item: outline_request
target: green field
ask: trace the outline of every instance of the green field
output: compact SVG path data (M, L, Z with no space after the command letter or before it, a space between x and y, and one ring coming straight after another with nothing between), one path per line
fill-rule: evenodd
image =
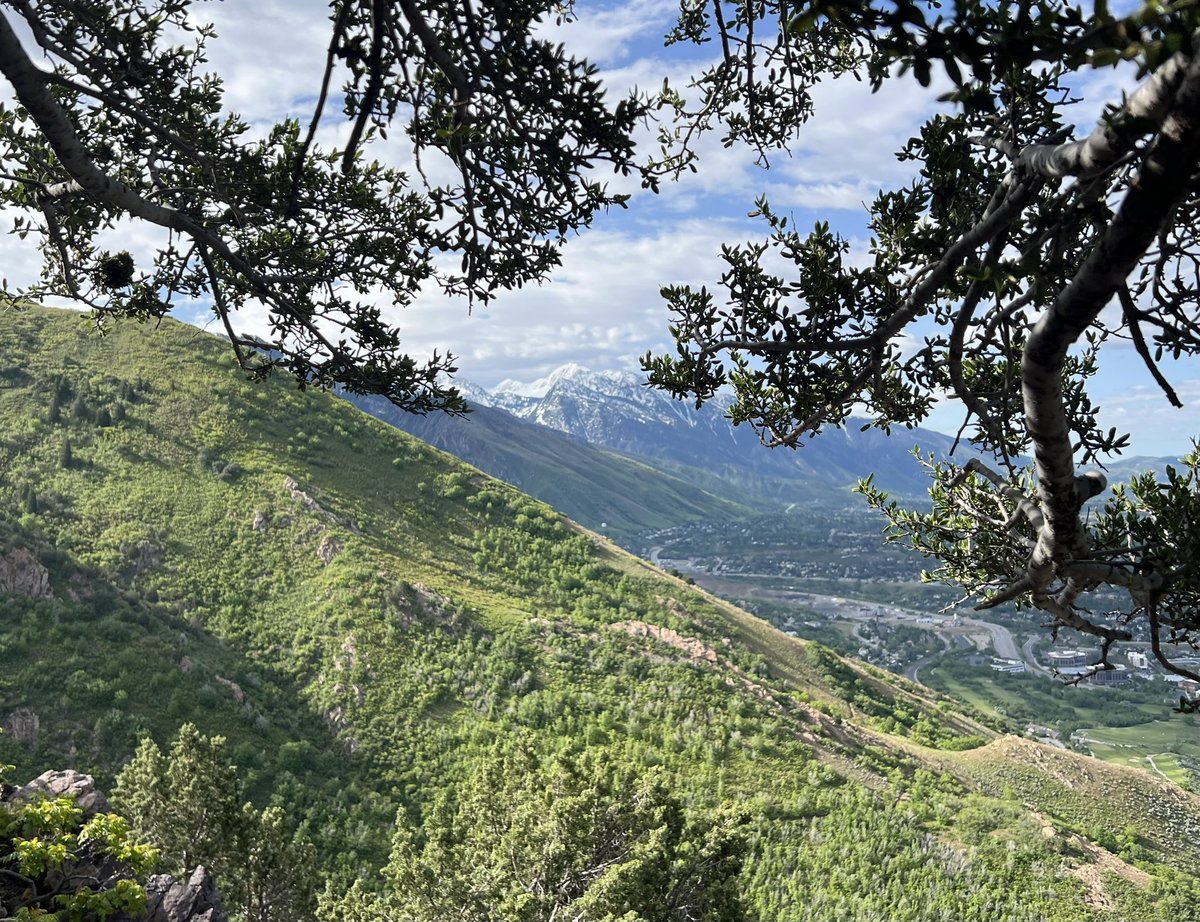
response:
M1196 781L1196 767L1200 767L1200 723L1194 715L1172 715L1170 720L1163 719L1127 727L1098 727L1085 729L1086 739L1083 744L1093 755L1105 761L1139 766L1158 773L1180 784Z
M1127 689L1072 688L1035 675L999 675L987 670L950 661L922 671L921 679L937 689L986 713L994 713L1009 720L1018 732L1031 722L1056 729L1064 743L1077 731L1087 736L1077 747L1108 763L1136 766L1186 786L1195 786L1200 768L1200 723L1195 716L1174 714L1160 683Z

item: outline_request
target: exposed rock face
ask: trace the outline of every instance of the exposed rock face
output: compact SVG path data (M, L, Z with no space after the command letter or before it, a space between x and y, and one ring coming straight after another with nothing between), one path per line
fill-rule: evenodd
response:
M239 684L233 681L218 675L214 679L230 690L238 704L244 704L247 698L246 694Z
M319 514L328 521L336 525L343 525L353 534L360 535L361 531L353 520L348 519L344 521L328 509L323 506L309 494L300 489L299 482L289 476L285 478L283 486L293 500L297 501L306 509ZM252 528L259 531L261 513L256 513ZM277 520L275 524L282 525L290 523L290 518L285 517ZM260 524L264 527L270 523L264 518Z
M132 576L136 578L147 572L159 568L163 561L163 550L150 541L143 540L138 542L131 555Z
M65 796L74 798L76 805L81 808L86 816L110 813L111 808L104 794L97 789L93 777L70 769L61 771L49 770L16 791L9 800L15 803L29 802L40 796L52 799Z
M228 922L228 915L224 910L212 876L204 867L198 867L186 882L181 882L168 875L154 875L147 883L148 908L145 922Z
M319 504L312 496L300 489L299 483L293 478L289 476L284 479L284 489L287 490L291 498L301 503L303 507L312 511L320 512L332 518L332 515Z
M11 594L33 599L52 598L48 571L30 550L23 548L19 548L0 556L0 595Z
M317 555L324 563L328 564L343 550L343 546L342 542L331 536L326 535L321 541L317 550Z
M672 629L650 624L640 621L622 621L611 624L610 628L622 631L636 637L650 637L684 652L693 660L702 660L712 663L717 663L719 658L717 652L698 639L682 635Z
M22 743L36 743L40 727L40 719L36 712L26 706L16 709L0 722L0 726L14 741Z

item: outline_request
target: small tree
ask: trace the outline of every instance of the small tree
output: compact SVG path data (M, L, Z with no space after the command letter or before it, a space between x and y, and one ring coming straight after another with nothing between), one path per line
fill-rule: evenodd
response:
M235 767L228 762L225 740L220 736L205 737L191 724L184 724L166 756L151 739L143 739L133 758L120 773L112 796L134 826L160 849L166 868L184 877L201 864L213 873L227 902L247 922L303 922L313 916L316 875L313 845L292 832L281 809L271 807L261 813L250 804L242 802L242 787Z
M62 408L65 396L64 389L60 381L53 388L51 403L48 413L48 421L53 424L61 422Z
M90 417L90 410L86 400L82 394L78 394L72 403L70 410L71 419L75 421L87 421Z
M22 505L26 513L32 515L37 515L39 511L39 505L36 491L32 484L27 483L23 488L22 493Z
M112 797L134 825L159 847L170 871L186 876L202 864L218 876L237 865L230 861L242 816L242 792L236 769L227 761L224 737L204 737L193 724L184 724L166 757L150 738L143 739L130 763L120 772Z
M227 878L226 888L230 902L238 907L246 922L301 922L313 918L315 910L315 884L318 878L315 851L311 843L295 834L280 807L269 807L260 812L245 803L237 850L240 859L237 872Z

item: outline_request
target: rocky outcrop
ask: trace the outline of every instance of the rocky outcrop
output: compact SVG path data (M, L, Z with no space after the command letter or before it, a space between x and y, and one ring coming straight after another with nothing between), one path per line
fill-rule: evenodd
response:
M682 635L672 629L642 622L644 621L619 621L610 625L611 629L618 630L636 637L649 637L682 651L693 660L700 660L715 664L720 660L716 651L698 639Z
M248 698L245 693L238 683L216 674L215 680L227 688L239 704L244 704Z
M30 708L26 707L16 708L0 722L0 728L16 742L31 744L36 744L40 727L40 720L38 714Z
M30 550L23 548L18 548L0 556L0 595L15 595L33 599L53 598L48 571Z
M284 488L289 494L292 499L297 501L306 509L321 514L335 522L338 518L319 504L311 495L300 489L299 483L293 478L289 476L284 479Z
M111 812L111 808L104 794L97 789L92 776L68 769L61 771L49 770L19 789L9 798L12 803L26 803L41 797L52 799L71 796L87 817Z
M284 488L292 499L300 503L304 508L321 516L334 525L341 525L355 535L360 535L361 531L353 520L349 519L344 520L322 505L313 497L301 489L299 483L294 478L287 476L284 480ZM258 517L256 513L255 524L251 526L258 531ZM268 523L264 519L263 526ZM276 524L283 524L282 520Z
M204 867L197 867L186 881L178 881L170 875L154 875L146 883L147 911L134 917L121 912L109 917L109 922L229 922L212 876ZM0 809L6 804L19 805L40 798L71 797L82 810L85 818L112 811L104 794L98 790L92 777L72 770L46 772L22 787L5 786L0 792ZM64 880L113 881L130 877L129 868L107 855L86 853L81 847L79 856L54 873ZM5 916L5 900L0 892L0 916Z
M317 556L326 564L330 563L343 549L343 543L336 538L327 535L322 538L317 550Z
M131 577L136 578L160 567L163 561L163 550L153 542L146 540L142 540L137 543L130 555L130 562L132 569Z
M147 883L146 887L148 899L147 914L137 922L228 922L228 915L224 910L214 881L210 873L202 866L194 870L187 882L177 881L169 875L154 875Z

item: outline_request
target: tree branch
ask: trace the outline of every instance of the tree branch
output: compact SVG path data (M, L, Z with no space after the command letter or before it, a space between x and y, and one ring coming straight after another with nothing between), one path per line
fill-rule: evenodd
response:
M351 9L351 0L342 0L339 7L328 49L319 92L310 123L300 148L297 152L292 174L288 213L294 216L298 211L298 197L306 159L314 141L325 107L339 46L344 36Z
M1174 389L1163 375L1151 356L1139 323L1137 309L1127 285L1122 285L1117 292L1130 333L1131 339L1139 356L1156 382L1160 386L1171 405L1177 408L1183 408L1183 404Z
M1110 300L1123 288L1125 279L1155 239L1164 216L1186 192L1200 152L1200 54L1190 60L1173 105L1118 210L1083 265L1036 324L1027 341L1022 360L1022 393L1028 433L1033 443L1041 505L1046 521L1030 564L1038 582L1045 586L1057 566L1084 550L1085 541L1080 522L1070 430L1063 393L1062 372L1067 351L1093 323Z
M1181 51L1174 54L1128 96L1119 111L1103 118L1089 136L1083 140L1053 145L1042 144L1027 147L1018 154L1017 164L1048 179L1059 179L1067 177L1094 177L1112 168L1131 152L1137 139L1159 128L1169 112L1173 98L1192 62L1192 53ZM1200 32L1192 35L1193 44L1200 40Z

